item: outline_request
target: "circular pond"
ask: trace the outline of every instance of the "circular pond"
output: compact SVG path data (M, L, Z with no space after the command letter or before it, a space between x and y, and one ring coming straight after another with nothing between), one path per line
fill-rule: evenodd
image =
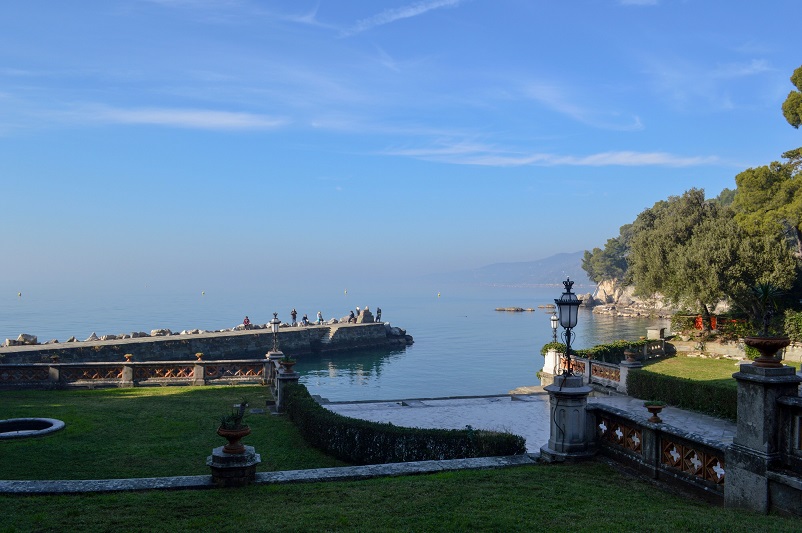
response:
M16 418L14 419L0 420L0 439L9 439L35 437L49 434L62 429L65 427L65 422L56 419L44 418Z

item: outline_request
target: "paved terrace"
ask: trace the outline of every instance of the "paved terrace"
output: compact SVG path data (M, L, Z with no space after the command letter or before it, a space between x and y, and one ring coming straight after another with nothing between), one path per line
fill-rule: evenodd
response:
M372 477L420 474L454 470L500 468L536 463L540 449L548 440L549 416L548 395L536 386L525 394L437 399L419 399L375 402L323 402L327 408L347 416L406 426L434 428L461 429L468 425L476 429L501 430L513 432L526 438L528 454L521 456L429 461L333 468L257 473L256 483L284 483L363 479ZM201 489L214 487L210 475L154 478L91 480L0 481L0 493L29 494L47 494L172 489ZM665 425L673 426L682 432L691 432L713 441L730 444L737 428L734 423L668 406L660 415ZM650 415L643 406L643 400L617 396L589 398L590 403L602 403L628 413L631 417L645 421Z
M539 454L540 447L547 443L549 436L549 415L548 394L539 387L531 387L528 394L514 394L494 396L439 399L424 399L375 402L338 402L324 403L325 407L342 415L379 422L389 422L401 426L430 428L463 429L469 424L475 429L507 431L523 436L526 440L527 453ZM709 440L727 445L732 442L736 432L736 423L673 407L665 407L660 414L663 424L672 426L684 433L693 433L704 437ZM651 416L643 405L645 401L625 396L598 396L589 398L589 404L595 403L604 404L627 413L630 417L644 422Z

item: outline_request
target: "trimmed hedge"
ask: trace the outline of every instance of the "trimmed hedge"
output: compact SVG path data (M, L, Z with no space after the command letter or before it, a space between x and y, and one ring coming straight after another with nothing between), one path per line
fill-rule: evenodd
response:
M737 388L724 385L718 385L650 372L646 369L634 369L628 372L627 383L628 396L650 400L663 401L670 405L732 420L737 420Z
M619 340L611 343L599 345L588 349L571 350L572 355L603 362L617 364L625 359L624 351L629 350L637 352L639 358L643 347L651 341L643 340L631 341ZM566 349L566 344L557 342L551 342L544 345L541 349L541 355L545 355L549 349L554 349L560 353L564 353Z
M519 455L526 453L525 438L513 434L473 429L455 430L406 428L387 423L377 423L343 416L332 412L319 405L311 396L305 386L298 384L291 384L285 390L287 397L286 407L289 417L309 444L341 460L354 464L379 464L397 462L452 459L473 457Z

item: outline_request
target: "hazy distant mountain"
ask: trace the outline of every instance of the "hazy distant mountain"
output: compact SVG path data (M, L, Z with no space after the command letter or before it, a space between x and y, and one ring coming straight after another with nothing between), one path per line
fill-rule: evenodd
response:
M506 263L496 263L475 269L435 275L436 281L488 285L525 286L552 285L558 286L568 277L576 282L576 286L583 286L589 289L595 287L595 283L590 280L580 266L584 251L557 254L537 261Z

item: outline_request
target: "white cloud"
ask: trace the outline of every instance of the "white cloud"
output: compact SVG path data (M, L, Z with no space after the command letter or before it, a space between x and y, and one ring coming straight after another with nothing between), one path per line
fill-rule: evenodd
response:
M388 9L378 14L368 18L359 20L350 28L342 32L340 36L347 37L359 33L399 20L414 17L435 9L446 7L455 7L460 4L464 0L430 0L419 2L398 8Z
M720 164L719 158L712 156L699 156L685 157L663 152L612 151L581 156L573 155L562 155L547 153L528 153L503 150L491 145L484 145L480 143L458 142L453 144L441 143L436 147L392 149L384 151L385 155L403 156L430 161L452 164L505 167L526 166L588 166L593 167L616 166L645 166L684 167Z
M284 120L257 114L222 111L191 109L151 108L126 109L98 106L93 106L76 112L89 120L110 123L154 125L195 129L226 130L257 130L274 129L286 123Z

